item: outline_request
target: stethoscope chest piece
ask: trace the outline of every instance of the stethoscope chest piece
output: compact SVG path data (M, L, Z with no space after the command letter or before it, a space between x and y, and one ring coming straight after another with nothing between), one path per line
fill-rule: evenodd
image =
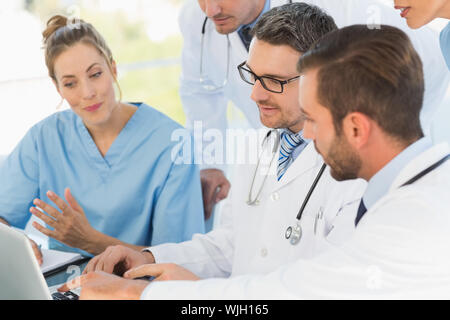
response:
M247 202L247 205L252 206L259 206L260 204L259 200L255 199L256 200L250 200L250 198Z
M298 224L294 226L289 226L286 231L285 234L286 239L288 239L292 245L295 245L299 243L302 236L302 230L300 225Z

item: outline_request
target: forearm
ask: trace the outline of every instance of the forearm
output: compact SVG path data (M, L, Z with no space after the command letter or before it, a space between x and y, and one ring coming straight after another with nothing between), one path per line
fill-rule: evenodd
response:
M120 245L125 246L132 249L136 251L140 251L148 247L144 246L139 246L126 243L118 239L104 234L98 231L94 231L93 235L91 236L91 240L87 241L85 248L81 248L85 251L90 253L94 255L98 255L102 253L107 247L112 246Z
M233 253L233 249L229 240L228 230L221 229L202 235L195 235L192 240L181 243L168 243L148 248L153 253L156 263L174 263L187 269L202 278L221 277L228 277L231 272L231 264Z

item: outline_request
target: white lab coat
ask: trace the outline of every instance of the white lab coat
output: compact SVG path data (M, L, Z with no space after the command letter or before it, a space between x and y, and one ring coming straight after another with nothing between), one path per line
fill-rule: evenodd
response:
M252 273L268 273L285 264L295 261L299 258L310 258L316 256L325 249L324 242L326 238L333 243L340 244L354 233L354 221L359 203L367 183L360 179L340 183L334 180L327 169L316 187L300 220L303 233L300 243L294 246L285 237L285 232L288 227L296 224L296 217L304 199L324 162L311 142L290 166L281 180L277 181L276 174L268 175L260 196L260 205L250 207L247 202L252 180L256 169L256 164L239 165L235 171L235 176L230 195L222 211L222 223L211 232L205 235L195 235L193 240L178 244L164 244L150 248L157 263L176 263L188 269L202 278L235 276ZM269 164L273 153L267 152L263 156L254 185L252 199L256 196L268 171L263 164ZM279 149L269 172L276 173L278 162ZM275 139L275 135L265 150L272 150L272 144Z
M184 40L184 44L182 56L182 72L180 84L180 94L187 119L187 127L192 129L195 121L201 121L204 130L213 128L221 131L224 138L227 127L227 108L229 100L242 111L252 128L262 128L258 108L250 98L252 87L241 80L237 69L238 65L247 59L248 54L237 32L229 34L231 47L228 84L224 88L214 91L206 91L200 83L200 68L201 32L205 16L201 10L196 0L188 0L181 12L179 19L179 24ZM421 57L424 65L426 91L424 105L421 115L422 126L428 131L433 116L440 105L448 87L449 74L440 50L438 34L427 27L417 30L411 30L400 16L398 10L380 3L375 0L309 0L304 2L314 4L326 10L335 20L337 25L341 27L357 23L362 24L370 23L389 24L400 28L408 34ZM214 24L210 20L206 26L203 60L204 73L218 85L222 84L226 78L227 58L227 37L216 32ZM286 4L286 0L271 0L272 7ZM218 165L209 165L213 167L221 167Z
M143 299L309 299L313 298L376 299L404 298L423 299L450 299L450 161L447 162L411 185L399 188L403 183L439 160L450 152L449 144L442 144L433 147L419 155L401 170L392 185L387 195L380 199L366 214L359 223L353 236L341 246L330 245L330 250L310 260L300 259L293 263L285 265L266 275L255 274L224 279L213 279L194 282L186 281L156 282L149 285L142 295Z

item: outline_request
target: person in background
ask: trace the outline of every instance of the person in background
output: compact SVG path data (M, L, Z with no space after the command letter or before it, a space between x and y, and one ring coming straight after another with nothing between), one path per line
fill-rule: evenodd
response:
M32 214L43 221L45 226L35 221L33 226L49 238L49 248L67 251L76 251L86 255L97 255L111 245L120 244L136 249L168 242L180 242L191 239L194 233L204 233L203 210L199 172L195 165L175 164L176 156L180 154L183 147L171 141L172 131L183 129L172 120L144 103L126 103L116 97L117 69L111 51L103 38L92 25L81 20L69 20L65 17L57 15L50 19L44 32L45 56L49 74L58 92L70 105L70 109L56 113L33 126L9 156L1 163L0 171L0 222L23 229ZM42 256L36 244L32 242L38 260L42 264Z
M395 0L395 9L401 10L401 17L406 19L408 26L414 29L420 28L435 19L438 18L450 19L450 0L430 0L426 1L420 0ZM441 48L448 67L450 70L450 23L448 23L446 27L441 31L440 38Z

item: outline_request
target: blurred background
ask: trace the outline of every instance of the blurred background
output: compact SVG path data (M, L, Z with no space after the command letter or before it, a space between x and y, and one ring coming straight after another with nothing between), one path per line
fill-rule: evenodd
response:
M123 94L123 100L133 102L145 102L165 113L179 123L184 125L185 119L178 93L178 84L180 73L180 58L182 42L178 27L177 16L183 0L129 0L125 1L121 0L7 0L0 3L0 30L2 42L0 57L0 155L9 154L31 126L56 111L61 100L47 74L42 47L42 32L48 19L55 14L62 14L69 17L79 17L93 24L105 38L113 53L119 67L119 80ZM69 107L64 104L59 110Z
M81 18L93 24L105 38L112 50L119 67L119 80L123 93L123 100L130 102L145 102L166 114L180 124L185 125L185 117L178 94L182 40L177 21L179 11L184 0L94 0L7 0L0 3L0 31L2 42L0 56L0 156L9 154L31 126L51 114L68 106L63 104L58 110L61 100L47 74L42 47L42 32L48 19L55 14L61 14L74 18ZM450 127L446 119L450 119L450 108L442 108L436 116L432 134L437 141L443 140L450 141ZM243 125L243 115L231 106L227 117L235 124ZM439 31L444 27L446 20L432 22L431 27ZM393 0L381 0L392 7ZM450 107L450 89L447 100Z

